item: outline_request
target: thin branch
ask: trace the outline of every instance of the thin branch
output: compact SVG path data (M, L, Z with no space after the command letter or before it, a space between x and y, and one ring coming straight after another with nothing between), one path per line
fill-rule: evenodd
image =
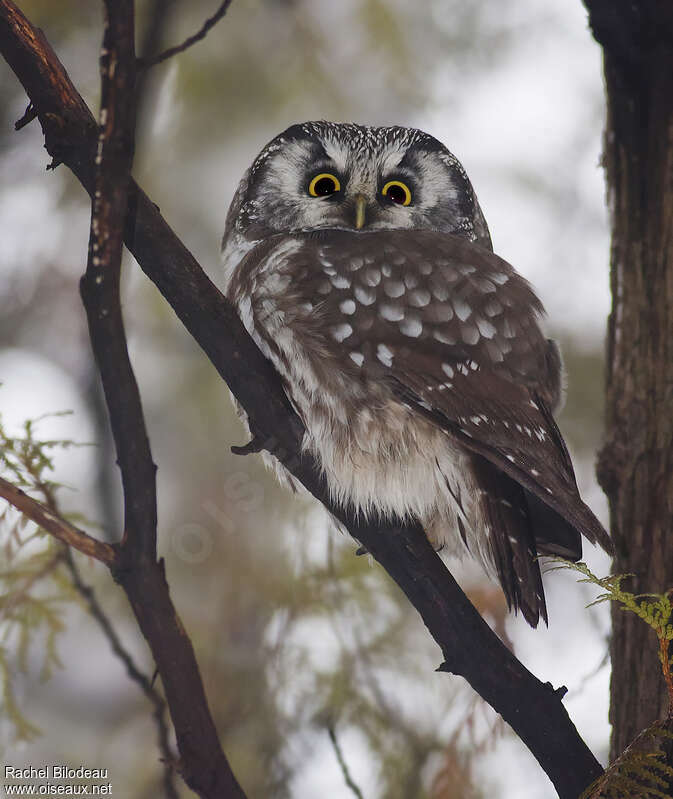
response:
M342 752L333 726L328 726L327 729L335 754L343 775L346 785L357 799L364 799L363 795L359 787L353 780Z
M165 717L166 703L145 673L138 668L132 656L122 643L109 618L100 604L93 588L83 580L80 571L72 556L71 550L66 549L64 561L70 573L73 585L87 605L90 614L100 627L114 654L123 663L130 679L137 683L154 708L154 717L157 728L158 746L162 755L163 767L163 785L167 799L178 799L178 794L173 779L176 762L169 738L169 732Z
M113 654L123 663L130 679L138 684L154 707L154 716L157 729L158 744L163 763L163 783L167 799L179 799L174 783L175 764L176 760L170 744L168 727L166 723L166 703L147 676L138 668L132 656L123 645L112 623L100 604L93 587L85 582L73 557L72 549L62 545L51 560L56 567L62 561L69 572L73 586L87 606L89 613L98 625L111 647ZM39 474L28 466L28 471L34 479L36 487L42 494L46 505L52 513L60 515L53 484L40 480ZM28 585L21 590L26 590Z
M3 478L0 478L0 496L22 513L46 531L67 545L103 563L110 568L115 568L118 563L117 549L111 545L97 540L50 510L47 506L32 498L22 490Z
M141 63L145 56L157 51L163 40L165 31L172 21L174 9L178 0L151 0L145 10L145 14L148 21L141 39L139 49L140 55L136 62L136 110L138 115L136 137L136 147L138 147L138 133L142 133L145 126L145 117L152 113L153 108L146 108L146 100L151 75L149 70L141 68Z
M15 130L19 131L37 117L37 113L36 109L32 105L30 102L23 115L15 124Z
M56 550L40 569L28 575L21 586L17 589L14 589L6 600L0 612L0 621L4 618L8 618L15 609L23 602L29 598L31 590L34 586L53 573L64 559L66 553L72 552L68 547L56 545Z
M171 711L181 757L181 773L188 785L204 799L218 799L223 796L245 798L222 750L204 692L193 649L171 601L162 563L156 561L156 468L152 459L139 392L128 354L119 291L122 243L125 234L133 236L132 209L135 195L129 195L130 173L134 150L135 122L134 0L105 0L106 16L101 57L101 111L95 166L91 226L87 270L81 282L81 292L87 315L92 346L101 377L124 487L125 528L115 576L125 591L141 629L151 647Z
M204 39L209 31L224 17L228 9L231 4L232 0L224 0L215 13L205 21L201 28L194 34L188 37L179 45L167 49L154 57L147 57L139 58L137 63L140 69L147 69L160 63L186 50L194 44Z
M151 562L156 559L156 468L152 459L138 387L128 355L119 292L121 262L135 132L135 65L133 0L106 0L106 15L100 61L101 81L101 105L87 267L80 288L87 315L90 336L96 362L100 372L121 474L124 493L124 537L120 549L120 557Z
M141 564L128 557L118 558L118 548L96 542L70 526L55 529L50 513L46 517L38 503L39 521L49 531L88 554L96 555L109 566L126 592L141 630L151 648L162 682L175 729L180 755L180 773L189 786L200 796L210 799L246 799L222 750L207 702L192 645L171 601L162 562L148 556L153 550L153 530L143 537ZM74 172L85 184L90 195L95 198L95 163L98 156L98 128L90 112L43 34L33 26L11 0L0 0L0 48L34 103L54 164L65 161L75 167ZM146 525L152 528L152 503L147 500L155 492L145 477L138 485L126 480L125 493L129 501L126 509L127 531ZM108 298L114 297L114 275L101 275L92 259L101 257L93 251L93 243L98 244L98 234L94 229L91 244L92 281L84 287L84 293L91 291L95 305L100 276ZM113 428L121 420L122 427L129 406L123 402L115 404L120 395L113 379L107 381L114 411ZM98 319L91 313L95 336L107 329L112 306L104 302L98 304ZM109 356L108 348L125 346L124 340L95 341L104 358ZM131 460L122 464L122 475L135 474L138 467ZM116 118L108 111L102 122L104 128ZM123 443L127 430L122 428L116 444ZM125 235L133 237L133 226L126 226ZM118 318L111 330L123 330ZM119 56L118 47L113 42L110 51ZM130 442L130 448L144 443L142 439L138 442ZM122 200L125 209L128 199L125 191ZM140 468L148 472L146 458ZM140 424L137 415L129 424ZM22 507L27 503L19 494ZM122 205L117 194L115 203ZM135 186L131 202L135 201Z

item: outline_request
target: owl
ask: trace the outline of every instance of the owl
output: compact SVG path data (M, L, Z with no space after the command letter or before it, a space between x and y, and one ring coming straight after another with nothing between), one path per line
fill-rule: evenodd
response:
M291 126L264 147L241 181L228 212L222 246L227 294L252 338L281 375L287 396L305 424L304 450L313 455L324 474L332 500L361 514L420 521L432 545L451 555L472 554L500 584L509 605L535 627L547 614L538 556L581 557L581 535L609 550L610 542L604 529L580 497L568 452L553 416L563 394L560 350L539 328L543 307L526 280L492 251L490 233L470 182L460 162L434 137L414 128L309 122Z

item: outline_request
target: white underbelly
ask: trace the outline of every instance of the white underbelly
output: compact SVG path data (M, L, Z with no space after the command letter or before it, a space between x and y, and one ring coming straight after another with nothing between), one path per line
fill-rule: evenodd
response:
M325 410L314 407L303 412L307 430L304 445L318 460L325 474L332 499L343 506L351 506L367 516L376 511L386 516L420 520L433 545L444 548L448 554L464 554L465 548L459 529L459 518L471 551L479 558L481 548L480 531L474 529L474 508L475 492L467 457L453 445L447 435L404 407L401 403L392 400L376 411L364 409L354 412L345 424L335 422Z
M482 528L469 456L458 448L445 433L405 406L378 383L361 384L339 369L330 370L325 380L319 380L314 368L320 353L311 353L299 345L293 333L285 324L282 315L269 311L265 319L268 334L285 357L281 358L254 326L250 315L240 308L242 318L258 345L285 378L288 393L307 429L302 447L315 457L323 470L332 500L367 516L375 512L404 520L419 519L433 545L451 555L464 555L467 547L473 556L480 560L488 572L493 571L486 533ZM277 460L273 465L280 478L289 477Z

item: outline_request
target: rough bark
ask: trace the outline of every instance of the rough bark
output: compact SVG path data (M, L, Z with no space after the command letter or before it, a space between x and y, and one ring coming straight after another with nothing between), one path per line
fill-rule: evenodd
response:
M609 499L612 535L616 549L614 572L635 574L629 588L638 592L660 592L673 586L673 3L663 0L617 3L612 0L586 0L594 35L603 48L607 103L604 161L612 229L611 266L612 311L608 322L606 441L599 460L598 477ZM633 615L613 608L612 663L610 718L612 725L611 759L617 756L643 727L666 714L667 700L653 631Z

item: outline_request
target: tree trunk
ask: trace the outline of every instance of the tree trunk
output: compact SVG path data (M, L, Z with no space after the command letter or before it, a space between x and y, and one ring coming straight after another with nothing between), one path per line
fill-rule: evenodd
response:
M637 592L660 592L673 586L673 3L668 0L642 0L626 3L609 0L585 0L593 33L603 48L607 103L604 157L612 229L611 268L612 311L608 322L607 369L606 442L599 459L598 476L610 503L611 533L617 549L613 572L636 574L627 587ZM611 759L617 756L639 731L667 712L667 699L653 631L634 615L613 607L612 664L610 719L612 726Z

